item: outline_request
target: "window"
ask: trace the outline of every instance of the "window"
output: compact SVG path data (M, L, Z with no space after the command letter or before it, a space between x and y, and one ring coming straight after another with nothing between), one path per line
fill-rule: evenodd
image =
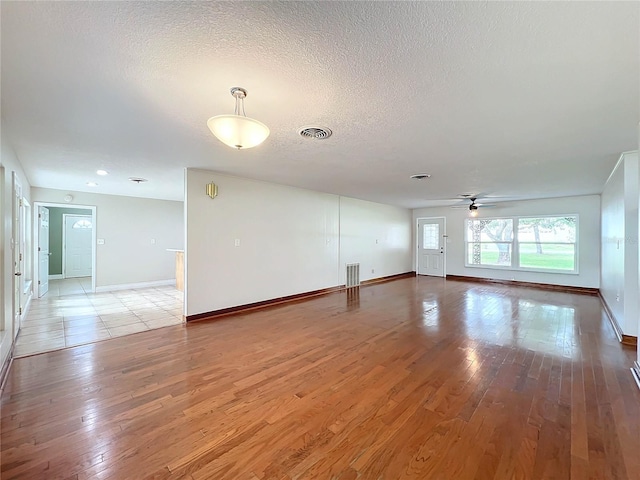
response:
M576 271L576 231L577 217L572 215L567 217L553 217L523 218L518 220L518 231L517 235L519 255L519 264L520 268L551 270Z
M577 273L577 215L565 216L525 217L486 219L466 219L466 266L480 266L518 270L546 271L572 273Z
M85 220L77 220L72 226L73 229L91 229L92 227L91 221Z
M512 262L513 234L513 219L475 219L473 220L467 220L467 265L511 266Z
M440 249L440 243L439 224L435 223L436 224L423 224L423 249Z

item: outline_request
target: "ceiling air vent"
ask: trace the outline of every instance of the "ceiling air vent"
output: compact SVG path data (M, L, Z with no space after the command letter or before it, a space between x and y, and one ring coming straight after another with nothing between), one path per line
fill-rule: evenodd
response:
M143 178L137 177L129 177L129 181L133 182L137 184L144 183L142 182L147 182L148 180Z
M315 126L306 126L299 129L299 133L302 137L320 140L326 139L332 135L332 131L327 127Z

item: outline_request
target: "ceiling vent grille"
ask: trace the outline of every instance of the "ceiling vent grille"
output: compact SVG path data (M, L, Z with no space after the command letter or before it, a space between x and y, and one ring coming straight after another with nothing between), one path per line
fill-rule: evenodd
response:
M332 131L328 127L314 126L308 126L300 128L299 132L300 135L305 138L309 138L318 140L322 140L328 138L332 135Z

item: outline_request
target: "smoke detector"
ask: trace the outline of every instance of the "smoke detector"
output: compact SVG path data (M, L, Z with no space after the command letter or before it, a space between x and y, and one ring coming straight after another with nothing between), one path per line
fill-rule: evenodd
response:
M299 129L298 132L302 137L312 139L321 140L329 138L332 134L332 130L326 127L318 126L306 126Z

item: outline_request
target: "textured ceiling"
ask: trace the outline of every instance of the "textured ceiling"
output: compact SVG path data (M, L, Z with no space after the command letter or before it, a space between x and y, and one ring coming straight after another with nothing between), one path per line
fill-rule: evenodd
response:
M2 124L33 186L182 200L184 167L195 167L408 207L436 205L459 194L483 192L506 198L523 199L599 193L621 152L638 148L639 97L639 2L282 2L1 2ZM247 88L246 113L270 126L271 136L258 148L234 151L215 139L206 127L207 118L234 110L229 88L237 85ZM316 123L333 129L332 138L319 142L297 136L298 127ZM408 180L411 173L431 173L431 180ZM150 179L138 186L126 180L133 175ZM109 177L96 177L98 167L110 171ZM98 181L99 187L86 187L86 181Z

